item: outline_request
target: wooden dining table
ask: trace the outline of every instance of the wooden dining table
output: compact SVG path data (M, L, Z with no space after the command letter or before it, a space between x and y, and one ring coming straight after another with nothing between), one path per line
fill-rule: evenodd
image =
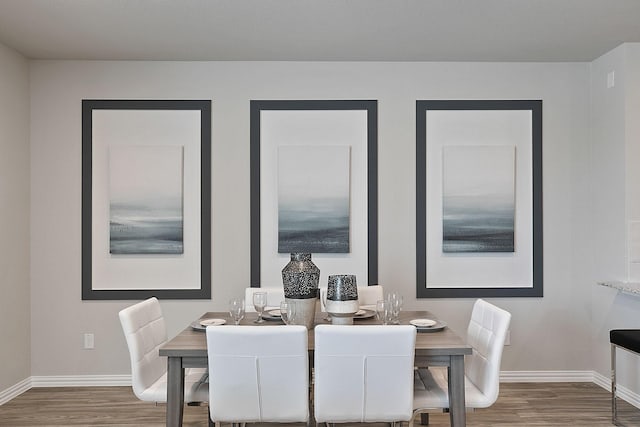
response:
M443 329L423 332L419 329L417 334L415 348L416 358L420 360L421 366L447 366L449 373L449 386L450 418L452 427L464 427L466 423L464 375L464 356L472 353L472 348L458 335L447 326ZM166 356L168 361L166 425L170 427L182 426L184 398L184 368L206 368L208 364L206 338L204 331L195 329L189 326L159 349L160 356ZM428 311L402 311L399 320L400 324L409 324L410 320L420 318L439 319ZM206 312L199 319L217 318L226 319L226 325L234 325L228 312ZM354 320L354 325L362 325L381 324L375 317ZM247 313L239 325L255 325L256 313ZM314 347L314 331L309 329L308 345L311 363ZM328 324L325 313L318 312L314 324ZM282 325L281 321L268 320L260 324L265 326Z

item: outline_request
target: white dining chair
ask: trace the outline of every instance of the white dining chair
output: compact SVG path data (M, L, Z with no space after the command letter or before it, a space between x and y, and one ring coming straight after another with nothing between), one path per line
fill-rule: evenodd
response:
M377 301L384 299L384 289L382 285L373 285L369 286L357 286L358 294L358 301L360 308L367 309L375 310ZM326 310L324 304L326 300L326 296L327 288L320 288L321 302L321 311L325 312Z
M511 317L510 313L479 298L474 304L467 332L467 344L472 347L472 355L465 357L465 406L469 409L485 408L491 406L498 399L500 367L504 344ZM414 394L414 415L409 427L413 425L413 418L419 414L449 408L448 381L448 373L447 368L435 367L424 368L416 357L416 363L419 367L417 372L420 379L416 378Z
M233 424L252 422L309 422L308 335L306 327L299 325L287 326L208 326L206 331L209 373L210 418L214 423L229 422Z
M245 312L256 312L253 303L253 294L256 292L267 292L267 309L279 308L281 303L285 298L284 293L284 289L281 285L280 287L249 287L245 289Z
M360 308L363 308L375 310L377 301L384 299L384 289L382 285L374 285L370 286L358 286L358 300Z
M167 359L158 355L158 349L168 341L164 319L158 299L153 297L119 311L119 317L129 351L132 371L131 378L133 391L137 398L143 401L156 402L167 402ZM186 403L204 402L208 401L207 369L186 369L184 399Z
M411 420L413 406L414 362L416 328L409 325L317 325L315 329L314 366L315 375L314 384L314 415L317 422L334 423L357 422L382 422L393 423Z

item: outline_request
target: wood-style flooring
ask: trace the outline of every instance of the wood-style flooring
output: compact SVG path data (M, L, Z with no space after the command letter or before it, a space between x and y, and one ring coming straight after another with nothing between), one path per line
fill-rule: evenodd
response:
M129 387L71 387L67 388L33 388L0 407L0 426L15 427L26 426L163 426L165 421L165 406L138 401ZM472 427L519 426L611 426L610 394L595 384L589 383L503 383L501 387L499 400L490 408L476 411L467 414L467 426ZM183 426L207 426L207 406L192 407L186 406ZM622 421L628 426L640 426L640 410L620 401L619 405ZM449 426L448 414L430 414L430 425L434 427ZM259 427L249 424L248 427Z

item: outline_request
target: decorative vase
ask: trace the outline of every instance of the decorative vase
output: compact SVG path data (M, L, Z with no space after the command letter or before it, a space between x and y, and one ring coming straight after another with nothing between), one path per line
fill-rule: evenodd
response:
M330 275L328 281L327 295L325 308L331 319L332 324L353 324L353 317L359 308L356 278L356 275Z
M316 309L316 303L319 296L319 291L318 286L319 282L320 270L311 260L311 254L297 253L292 253L290 261L282 270L282 275L285 299L294 303L295 307L295 315L291 323L306 326L308 330L313 328Z

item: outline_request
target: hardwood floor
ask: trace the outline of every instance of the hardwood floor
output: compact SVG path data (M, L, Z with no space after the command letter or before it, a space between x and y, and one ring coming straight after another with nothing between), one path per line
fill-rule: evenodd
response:
M129 387L74 387L70 388L34 388L0 407L0 426L14 427L25 426L164 426L165 407L138 401ZM611 426L610 394L595 384L589 383L501 383L500 398L491 408L468 413L467 422L468 427L521 426ZM207 426L207 406L191 407L186 406L185 411L184 426ZM620 401L619 405L622 421L628 426L640 426L640 410ZM449 426L448 414L430 414L430 426L436 427Z

